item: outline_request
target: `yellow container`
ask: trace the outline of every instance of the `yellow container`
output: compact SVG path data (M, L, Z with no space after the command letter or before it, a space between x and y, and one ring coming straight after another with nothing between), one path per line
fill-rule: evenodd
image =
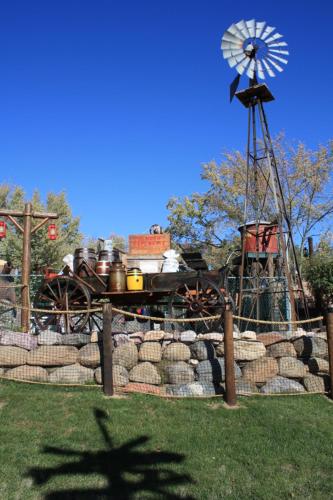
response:
M127 289L131 291L138 291L143 290L143 275L140 269L138 268L132 268L127 271Z

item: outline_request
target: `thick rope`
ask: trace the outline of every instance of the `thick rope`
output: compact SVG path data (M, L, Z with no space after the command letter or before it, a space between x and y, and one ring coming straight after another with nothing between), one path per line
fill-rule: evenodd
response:
M285 321L259 320L250 318L246 318L241 316L233 315L233 319L238 319L243 321L256 323L263 324L277 324L281 325L298 324L302 324L311 323L323 320L324 318L325 317L321 316L304 320L289 321Z
M162 322L162 321L169 322L189 323L203 321L210 321L220 319L222 315L218 315L196 318L164 318L139 314L112 307L112 311L129 317L144 319ZM57 315L82 313L83 314L87 313L102 312L103 308L63 310L59 311L26 307L17 304L12 306L13 308L17 308L45 314L55 314ZM302 324L311 323L323 320L324 316L321 316L304 320L291 321L283 321L261 320L234 315L233 318L243 321L261 324L278 324L276 325ZM0 300L0 304L8 306L8 304Z

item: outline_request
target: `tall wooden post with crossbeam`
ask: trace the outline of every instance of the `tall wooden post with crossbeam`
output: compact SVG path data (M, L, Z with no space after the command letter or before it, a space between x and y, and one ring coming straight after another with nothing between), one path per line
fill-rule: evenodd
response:
M21 327L23 332L28 332L30 324L30 303L29 290L31 266L31 236L43 226L51 219L58 219L58 213L38 212L33 211L32 203L26 203L23 211L15 210L10 210L0 209L0 216L5 216L23 235L22 269L22 289L21 293L22 301ZM42 219L34 227L32 224L33 219ZM18 222L16 218L23 218L23 226Z

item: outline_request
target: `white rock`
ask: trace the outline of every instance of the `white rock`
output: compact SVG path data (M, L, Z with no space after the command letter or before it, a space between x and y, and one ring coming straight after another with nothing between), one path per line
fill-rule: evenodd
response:
M255 340L257 339L256 332L248 330L241 333L241 339Z
M42 331L37 337L37 341L39 345L57 345L62 344L62 335L59 333L51 331Z
M191 330L189 330L181 332L180 337L180 341L183 342L193 342L195 341L197 336L195 332Z

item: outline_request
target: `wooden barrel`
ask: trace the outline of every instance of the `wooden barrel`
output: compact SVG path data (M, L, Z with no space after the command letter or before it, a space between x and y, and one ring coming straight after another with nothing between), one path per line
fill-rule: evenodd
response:
M95 250L91 248L77 248L74 253L74 258L73 265L75 273L82 277L92 276L93 274L88 267L83 264L83 262L87 263L89 267L95 270L96 264L97 259Z
M101 276L108 276L110 272L111 264L111 262L106 260L99 260L96 265L95 271L96 273L97 274Z
M122 292L126 290L126 272L124 267L122 263L120 262L114 262L111 267L110 274L109 273L108 291L111 291Z
M113 260L112 257L113 254L111 253L114 251L106 250L101 250L99 253L98 261L106 261L111 262Z

